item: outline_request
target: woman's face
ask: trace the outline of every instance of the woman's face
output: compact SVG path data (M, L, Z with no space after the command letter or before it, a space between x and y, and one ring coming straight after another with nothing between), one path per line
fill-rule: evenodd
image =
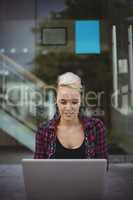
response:
M75 89L67 87L68 86L62 86L64 87L59 87L57 91L57 104L61 118L63 118L65 120L72 120L78 117L80 105L81 103L81 99L80 92Z

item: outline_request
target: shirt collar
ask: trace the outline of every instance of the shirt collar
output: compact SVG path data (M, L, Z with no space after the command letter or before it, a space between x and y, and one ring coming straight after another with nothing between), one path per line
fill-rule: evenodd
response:
M58 123L59 123L60 119L60 115L56 113L52 119L50 120L49 125L48 127L50 127L48 128L54 131L56 131ZM79 118L83 126L83 130L85 131L89 125L90 127L91 125L91 123L89 119L91 118L85 116L79 115Z

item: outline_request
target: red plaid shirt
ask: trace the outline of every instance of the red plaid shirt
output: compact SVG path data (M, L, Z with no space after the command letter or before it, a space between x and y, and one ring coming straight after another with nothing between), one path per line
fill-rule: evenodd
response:
M108 155L107 151L106 134L106 130L104 125L102 121L99 119L91 117L87 117L83 116L79 118L81 119L80 120L83 125L84 132L85 136L85 157L88 158L106 158L107 160ZM59 120L60 119L59 116L56 116L46 124L43 123L39 125L36 135L36 147L35 151L34 158L38 159L51 158L53 157L56 151L56 131Z

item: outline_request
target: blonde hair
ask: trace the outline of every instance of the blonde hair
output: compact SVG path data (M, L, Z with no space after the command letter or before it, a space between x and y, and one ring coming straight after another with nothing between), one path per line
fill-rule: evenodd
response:
M81 91L82 87L81 80L79 76L71 72L67 72L63 74L58 77L58 79L57 86L60 87L65 86L70 87L74 89L78 89L76 90Z

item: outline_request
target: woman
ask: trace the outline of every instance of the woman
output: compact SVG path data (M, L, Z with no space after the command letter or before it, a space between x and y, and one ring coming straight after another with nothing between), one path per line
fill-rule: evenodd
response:
M82 87L80 78L76 75L70 72L66 73L58 77L57 94L57 105L58 111L55 115L53 119L46 124L41 124L38 129L36 136L36 146L34 158L44 159L45 158L107 158L107 148L105 132L105 128L103 123L101 120L91 117L80 116L81 94L81 89Z

